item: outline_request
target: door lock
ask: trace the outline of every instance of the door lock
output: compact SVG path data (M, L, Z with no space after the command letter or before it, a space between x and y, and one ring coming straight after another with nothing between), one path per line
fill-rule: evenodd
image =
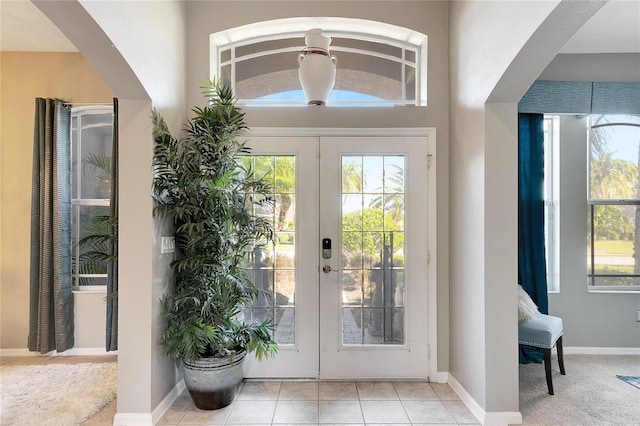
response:
M338 269L334 269L329 265L327 264L323 266L322 269L324 273L328 273L334 271L339 271Z
M323 238L322 241L322 255L323 259L330 259L332 255L331 248L331 239L329 238Z

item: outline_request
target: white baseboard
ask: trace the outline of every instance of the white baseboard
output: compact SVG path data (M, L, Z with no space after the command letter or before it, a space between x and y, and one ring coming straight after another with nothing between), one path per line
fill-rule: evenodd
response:
M117 413L114 418L113 422L113 426L152 426L158 424L161 419L171 407L174 402L182 393L186 387L183 379L181 379L153 411L152 413Z
M25 348L18 348L0 349L0 357L44 357L67 356L87 356L110 355L117 355L118 351L113 351L107 352L102 346L97 348L73 348L63 352L58 353L57 351L53 351L43 354L36 352L31 352Z
M447 372L437 372L434 376L430 378L432 382L439 383L447 383L449 378L449 373Z
M484 410L473 398L466 390L457 380L452 374L448 373L448 382L447 382L452 389L458 396L476 418L482 424L486 414Z
M504 426L518 424L522 424L522 416L520 412L489 412L485 414L485 419L483 424L486 426L492 425L499 426Z
M151 413L117 413L113 420L113 426L153 426L152 415Z
M480 423L484 425L501 426L506 426L516 424L522 424L522 417L520 412L486 412L475 400L457 380L454 376L447 372L449 378L448 383L449 385Z
M153 424L157 424L160 420L166 413L171 407L176 400L183 392L186 388L185 384L184 379L181 379L167 395L153 411L152 416Z
M563 349L563 353L567 355L581 354L590 355L640 355L640 347L572 347L568 347L564 346Z

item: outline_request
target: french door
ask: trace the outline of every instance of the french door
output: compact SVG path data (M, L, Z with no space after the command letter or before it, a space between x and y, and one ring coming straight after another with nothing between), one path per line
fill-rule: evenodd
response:
M255 252L251 267L257 287L264 291L245 312L246 319L271 318L275 324L274 337L281 347L276 358L259 362L249 359L245 368L245 377L312 378L332 379L351 378L426 378L429 374L428 351L428 207L427 203L428 151L426 137L253 137L249 143L253 150L250 159L255 170L272 180L274 207L259 213L273 221L278 241Z

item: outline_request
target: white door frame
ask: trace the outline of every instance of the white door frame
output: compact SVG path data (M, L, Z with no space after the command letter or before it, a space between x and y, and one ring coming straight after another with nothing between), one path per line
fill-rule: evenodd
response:
M428 167L427 208L427 230L428 234L427 245L429 252L429 259L427 271L428 285L428 299L427 303L428 315L428 354L429 378L433 381L437 381L438 368L437 331L438 331L437 316L437 209L436 205L437 197L437 179L436 139L436 129L431 127L391 128L309 128L305 127L295 128L254 127L248 132L247 137L294 137L359 136L364 137L368 136L405 137L426 137L428 148L428 158L425 159L425 163Z

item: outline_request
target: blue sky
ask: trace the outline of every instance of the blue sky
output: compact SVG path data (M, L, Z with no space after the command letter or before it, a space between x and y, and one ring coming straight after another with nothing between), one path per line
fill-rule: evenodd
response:
M331 101L337 101L341 102L350 101L356 101L351 106L355 105L360 106L393 106L393 103L379 103L384 99L369 95L351 91L335 89L331 91L327 100L327 106L331 106ZM302 89L296 90L286 91L263 96L256 99L261 101L268 100L300 101L306 103L306 98ZM348 104L343 103L334 106L349 106ZM373 101L376 103L367 103L362 101Z
M604 132L605 130L608 137L608 145L613 158L628 161L638 165L638 153L640 141L640 127L630 126L617 126L601 128ZM609 115L607 120L599 123L618 123L622 122L640 124L640 116L618 115Z

